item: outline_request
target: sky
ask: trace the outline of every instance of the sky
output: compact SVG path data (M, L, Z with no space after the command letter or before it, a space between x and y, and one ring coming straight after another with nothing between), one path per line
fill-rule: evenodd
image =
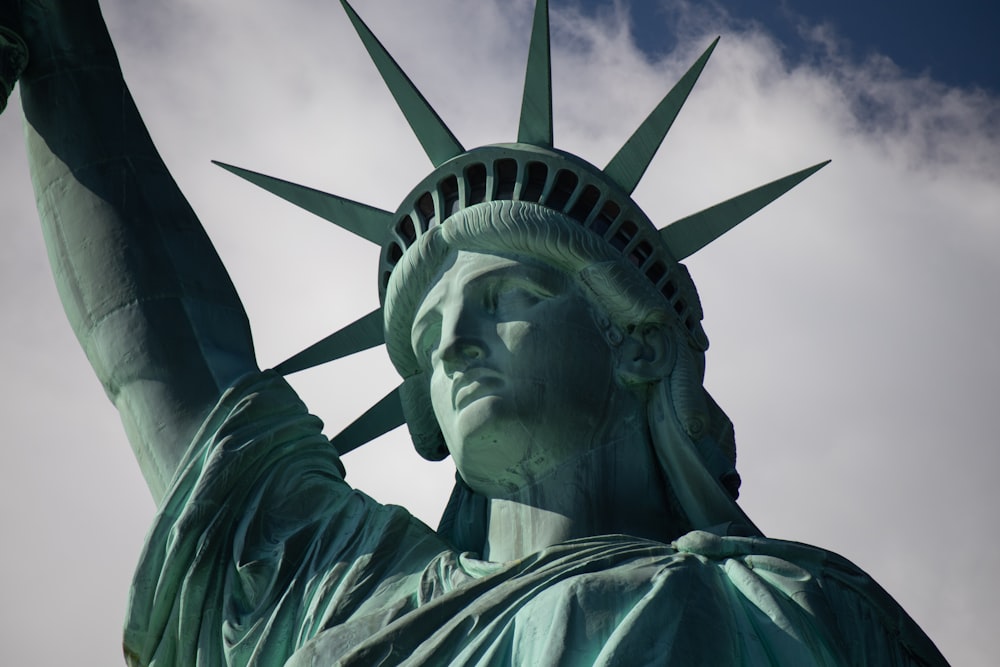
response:
M908 76L924 75L955 85L978 87L1000 93L1000 72L995 36L1000 26L1000 5L980 0L953 0L946 5L932 0L838 0L784 0L767 4L752 0L722 0L698 4L720 9L726 13L730 22L747 27L755 24L764 28L778 39L782 55L795 63L823 56L831 43L815 39L819 33L832 31L836 36L837 51L855 58L888 58ZM676 22L676 3L640 0L626 3L637 45L648 53L663 54L677 45L665 21ZM614 4L604 0L578 0L586 12L596 15Z
M926 63L907 61L899 40L928 28L914 25L861 39L845 16L814 16L793 2L795 21L753 16L747 3L704 5L619 3L599 8L552 0L556 145L602 166L716 34L721 43L634 197L660 226L778 177L829 158L833 162L798 188L686 262L700 290L710 341L706 386L735 423L743 488L740 504L767 535L826 547L853 560L893 595L955 665L989 664L1000 613L996 410L1000 387L1000 130L995 71L964 79L933 63L958 50L955 40L921 49ZM134 95L162 155L222 255L251 317L260 364L270 367L375 307L376 248L210 165L220 159L392 210L431 168L335 2L314 0L143 3L106 0L102 5ZM16 95L0 120L0 219L7 237L0 246L4 451L0 474L0 665L121 664L121 628L131 575L155 509L112 409L68 329L49 273L31 193ZM356 6L467 147L515 139L531 2L358 0ZM401 429L345 457L349 481L381 501L401 504L434 526L451 485L451 465L422 463ZM332 436L396 383L382 349L290 378ZM647 46L658 32L668 47Z

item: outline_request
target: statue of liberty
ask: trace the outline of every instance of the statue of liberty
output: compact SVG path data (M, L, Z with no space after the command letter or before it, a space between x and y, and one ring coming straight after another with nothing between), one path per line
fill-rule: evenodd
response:
M697 291L682 261L822 167L806 168L659 229L630 197L716 45L710 46L602 170L553 146L548 2L537 1L517 141L466 150L345 0L345 11L435 167L392 213L241 168L224 168L380 246L378 308L273 369L259 370L241 302L208 238L157 154L129 94L96 0L4 0L0 5L0 75L4 96L20 80L34 187L56 281L73 329L121 418L159 510L134 578L123 646L130 665L944 665L938 650L888 594L849 561L823 549L764 537L736 503L739 485L732 423L703 387L706 338ZM459 477L436 531L398 507L381 505L346 483L340 455L405 422L418 451L429 460L453 456ZM402 380L399 386L331 441L282 376L383 343Z

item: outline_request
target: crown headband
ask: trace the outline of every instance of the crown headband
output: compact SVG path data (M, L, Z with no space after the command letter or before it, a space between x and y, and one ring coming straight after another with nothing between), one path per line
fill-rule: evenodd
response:
M435 168L404 200L395 213L242 168L216 162L220 166L278 196L382 247L379 270L380 304L395 265L419 237L460 210L487 201L531 201L562 213L601 238L645 277L664 298L697 349L705 350L708 343L700 324L702 315L694 285L679 262L701 249L826 165L826 161L776 180L658 229L630 198L718 42L717 37L602 170L553 146L550 43L548 0L536 0L517 142L466 150L346 0L340 0L370 56ZM276 372L287 374L317 366L384 343L382 306L275 367ZM397 387L331 440L341 455L405 423Z

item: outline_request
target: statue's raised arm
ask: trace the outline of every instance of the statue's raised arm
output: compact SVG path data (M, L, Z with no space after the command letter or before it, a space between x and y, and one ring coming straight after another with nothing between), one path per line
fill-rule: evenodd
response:
M19 46L26 46L27 64L19 78L32 177L49 254L60 296L73 329L111 400L117 406L148 485L157 499L164 493L191 438L220 393L235 378L255 368L249 325L234 287L202 227L159 156L128 91L97 0L0 0L0 22L6 78L19 64Z

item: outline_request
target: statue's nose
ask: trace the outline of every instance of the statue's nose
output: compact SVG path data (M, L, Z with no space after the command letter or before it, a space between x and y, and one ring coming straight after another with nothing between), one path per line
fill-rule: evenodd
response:
M456 338L442 349L441 359L447 372L465 369L469 364L485 357L485 349L478 341L468 338Z

